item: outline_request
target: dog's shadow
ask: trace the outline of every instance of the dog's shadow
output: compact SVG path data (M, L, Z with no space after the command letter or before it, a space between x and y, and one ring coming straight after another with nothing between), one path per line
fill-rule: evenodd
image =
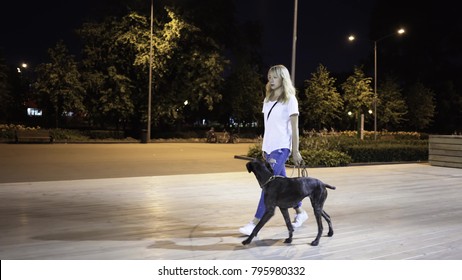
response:
M196 225L191 231L188 237L171 238L159 240L146 248L151 249L176 250L201 251L217 251L244 250L255 247L276 247L274 246L285 247L290 246L290 244L283 243L285 238L281 236L260 238L256 237L253 243L245 246L241 243L247 236L237 233L234 227L232 229L223 227L221 228Z
M175 250L200 251L231 251L246 250L250 248L257 247L262 247L287 246L289 245L282 242L284 241L272 239L266 239L264 240L255 240L253 244L248 245L244 246L239 242L225 242L221 240L212 244L194 244L194 241L191 241L191 244L179 244L171 240L162 240L158 241L151 245L146 248L149 249Z

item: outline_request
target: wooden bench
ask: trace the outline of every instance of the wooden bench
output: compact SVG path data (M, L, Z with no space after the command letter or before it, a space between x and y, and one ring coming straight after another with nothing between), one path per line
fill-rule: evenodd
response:
M462 168L462 135L429 135L429 161L430 165L447 167Z
M16 130L15 135L15 142L18 143L25 143L23 142L33 143L42 142L51 143L53 142L53 138L51 135L49 130L43 130L39 129L37 130Z

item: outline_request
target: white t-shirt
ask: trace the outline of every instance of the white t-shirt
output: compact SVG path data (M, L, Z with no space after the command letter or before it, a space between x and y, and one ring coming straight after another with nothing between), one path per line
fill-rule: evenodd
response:
M277 102L277 104L273 107L276 101L263 102L264 128L265 128L262 146L263 151L269 154L270 153L278 149L286 148L291 149L292 139L292 129L290 119L290 115L299 115L298 102L295 96L291 94L289 101L285 103ZM271 109L269 117L267 116Z

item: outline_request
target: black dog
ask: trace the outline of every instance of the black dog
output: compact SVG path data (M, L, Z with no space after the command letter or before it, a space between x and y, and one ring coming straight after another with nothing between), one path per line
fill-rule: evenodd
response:
M312 246L317 246L323 230L321 215L327 221L329 228L328 237L333 236L333 230L330 216L322 209L327 196L327 188L332 189L336 187L324 183L317 179L308 177L287 178L280 176L274 176L270 166L264 162L257 160L246 163L248 173L253 172L257 179L264 193L264 199L266 210L262 218L256 226L248 238L242 242L243 246L249 244L262 228L274 214L276 206L280 208L289 232L289 237L283 243L291 243L294 230L290 220L288 209L294 207L306 197L310 197L311 202L317 222L318 229L318 233L316 237L311 243Z

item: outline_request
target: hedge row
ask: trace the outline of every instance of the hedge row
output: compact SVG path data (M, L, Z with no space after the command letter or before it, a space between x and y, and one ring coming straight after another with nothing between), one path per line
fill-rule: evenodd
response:
M114 140L131 140L126 138L125 132L120 130L85 130L63 129L58 129L49 129L50 133L54 140L59 141L70 141L77 142L81 141L98 140L105 140L109 139ZM4 125L0 124L0 139L8 141L13 141L15 137L15 131L20 130L41 130L41 127L28 127L21 125Z
M325 167L344 166L353 163L392 162L423 161L428 161L428 137L412 132L392 133L388 134L381 132L380 137L375 140L369 138L368 140L361 140L356 137L354 133L344 132L336 133L313 133L302 136L300 140L300 151L306 165L310 167L325 166ZM249 150L247 156L255 158L262 158L261 151L261 143L252 146ZM293 164L290 157L288 164Z

